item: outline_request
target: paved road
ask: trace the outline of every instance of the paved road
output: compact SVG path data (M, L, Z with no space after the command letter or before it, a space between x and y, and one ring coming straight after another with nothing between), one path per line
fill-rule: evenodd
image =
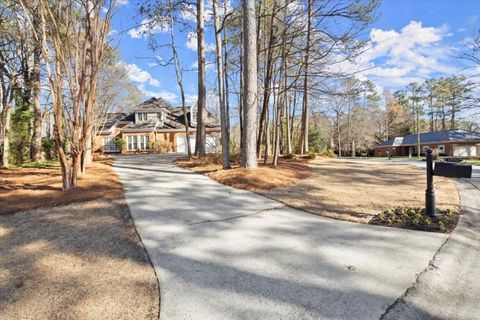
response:
M456 183L460 194L463 214L456 228L431 262L430 266L418 278L417 282L407 291L405 295L396 301L388 311L383 318L392 320L429 319L480 319L480 308L478 304L480 300L480 167L474 165L471 179L457 179ZM383 161L392 164L412 164L412 162L400 161ZM413 162L413 164L425 168L425 162Z
M182 319L377 319L386 313L417 279L417 275L422 273L446 239L446 235L371 226L340 221L319 217L286 207L279 203L250 192L233 189L217 183L204 176L182 170L170 164L173 156L151 156L118 157L114 165L125 187L127 202L140 235L150 255L160 281L161 295L161 319L175 320Z

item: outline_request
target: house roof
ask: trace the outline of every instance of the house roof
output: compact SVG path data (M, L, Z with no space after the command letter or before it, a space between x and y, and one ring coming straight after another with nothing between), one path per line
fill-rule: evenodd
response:
M137 106L132 110L135 112L155 112L165 110L171 112L173 108L168 102L161 98L157 98L153 97L143 102Z
M436 143L447 142L480 142L480 133L476 132L459 129L455 129L453 130L449 130L426 132L420 133L420 144ZM412 134L404 137L396 137L380 143L375 146L378 147L387 147L402 146L417 145L417 134Z
M161 98L150 98L135 107L131 113L111 113L107 115L107 120L102 130L103 131L111 130L115 125L123 131L149 132L155 129L159 131L166 130L178 130L185 129L184 115L182 107L173 107L168 102ZM159 112L162 111L166 115L162 124L153 119L149 121L140 123L135 123L135 112ZM219 121L213 114L207 111L206 129L215 129L219 128ZM190 128L195 128L190 123L190 105L187 108L187 122Z
M107 113L106 116L105 121L103 125L100 129L100 131L108 131L112 129L117 123L128 115L127 113Z

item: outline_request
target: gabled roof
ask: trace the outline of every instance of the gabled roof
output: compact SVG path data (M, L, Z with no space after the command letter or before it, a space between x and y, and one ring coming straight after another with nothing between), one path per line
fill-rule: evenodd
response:
M127 113L108 113L107 112L105 121L103 125L100 129L100 131L108 131L112 129L117 123L127 116Z
M155 112L159 111L166 110L170 112L172 111L172 107L168 102L161 98L157 98L153 97L143 102L137 106L132 110L135 112Z
M420 133L420 144L436 143L447 142L480 142L480 133L461 129L456 129L452 130L448 130L427 132ZM396 137L378 144L377 143L376 147L402 146L417 145L417 134L412 134L404 137Z
M179 107L173 107L168 102L161 98L151 98L136 106L131 113L111 113L107 115L107 121L103 131L109 130L116 125L120 130L142 132L148 132L154 130L160 131L165 130L178 130L185 129L183 108ZM165 118L162 124L154 119L140 123L135 123L135 112L161 112L165 113ZM214 129L219 128L219 121L214 115L207 110L207 114L206 129ZM191 107L187 106L187 122L190 128L195 128L190 123L190 113Z

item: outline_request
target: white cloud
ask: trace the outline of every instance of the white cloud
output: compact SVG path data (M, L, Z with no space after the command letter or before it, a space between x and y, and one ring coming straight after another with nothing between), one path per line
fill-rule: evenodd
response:
M135 64L129 64L123 61L122 61L118 64L124 67L130 80L138 83L143 84L147 83L152 86L156 87L160 87L160 83L157 79L153 78L149 72L142 69Z
M344 71L358 70L364 76L384 87L399 87L414 81L422 81L430 77L440 74L450 74L459 70L451 64L450 58L452 49L442 41L450 35L448 25L442 25L438 27L424 27L421 22L412 21L400 30L385 30L373 28L370 33L370 42L366 51L353 64L347 61L338 63L337 68Z
M167 32L170 30L170 24L166 21L154 21L150 19L145 19L140 23L139 27L130 29L127 33L132 38L140 38L144 37L146 32L153 34Z
M164 91L160 91L158 94L158 96L166 100L171 103L176 103L178 100L178 95L172 92Z
M118 7L128 5L129 1L127 0L116 0L114 4L115 7ZM108 8L107 7L103 7L102 10L103 14L104 13L108 12Z
M205 66L205 70L210 70L215 68L215 66L216 66L214 61L206 61ZM191 69L195 69L194 70L198 69L198 60L196 60L190 65Z
M185 46L193 51L197 51L198 48L197 43L197 33L195 32L189 32L187 36L187 40L185 44ZM216 45L213 43L210 44L206 43L205 46L205 51L208 52L214 52L216 49Z
M186 47L194 51L197 51L197 34L194 32L189 32L187 36Z
M146 88L144 84L138 84L138 89L142 92L145 97L160 97L173 104L177 103L179 99L179 96L175 93L168 91L153 91Z
M152 77L151 76L147 71L143 70L140 68L135 64L128 64L124 62L121 62L125 68L130 79L130 80L141 83L149 81Z
M190 105L196 103L198 99L198 96L196 95L192 95L186 94L185 97L185 101L187 105Z
M156 87L160 87L160 82L158 80L151 78L149 82L150 85Z
M194 5L188 4L189 5L185 5L183 9L181 11L181 15L183 19L187 21L194 22L196 21L196 8Z
M196 21L196 17L197 11L196 5L188 4L186 4L181 11L181 15L184 20L188 22L194 22ZM204 4L204 19L206 23L210 22L212 20L213 16L213 6L212 8L213 3L211 0L207 0ZM226 5L227 10L232 7L229 0Z

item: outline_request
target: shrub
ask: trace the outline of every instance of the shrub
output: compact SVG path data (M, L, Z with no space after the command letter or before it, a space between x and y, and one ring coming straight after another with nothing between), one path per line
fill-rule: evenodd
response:
M172 151L173 149L173 148L172 144L166 141L161 141L159 142L150 142L150 146L149 151L152 153L167 153Z
M313 128L310 128L308 135L308 143L309 149L313 152L318 153L322 152L325 148L325 144L321 132Z
M124 148L126 144L126 141L124 139L118 138L119 139L115 139L115 143L122 153L124 150Z
M43 151L45 155L45 159L49 161L57 160L56 144L54 139L52 138L44 137L46 138L42 138L42 151Z
M202 163L207 164L223 164L223 161L222 154L218 154L212 153L211 154L207 154L205 158L202 161Z
M445 232L446 230L444 222L440 221L437 222L438 228L441 232Z
M337 157L336 156L334 152L332 149L328 149L324 151L321 155L325 157L333 158Z
M396 207L398 208L385 210L381 212L370 220L370 224L389 226L393 226L410 229L419 230L443 232L448 232L452 231L456 223L456 218L458 218L458 214L449 209L447 210L437 209L437 216L432 218L426 215L424 208L414 207Z
M313 151L309 151L308 155L307 156L308 159L315 159L316 157L316 153Z

